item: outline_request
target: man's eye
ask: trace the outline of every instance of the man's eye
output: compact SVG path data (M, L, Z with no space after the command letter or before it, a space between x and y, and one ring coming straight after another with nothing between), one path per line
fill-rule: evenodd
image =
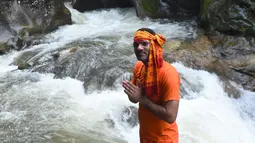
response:
M144 45L142 46L147 46L149 44L146 42L141 42L140 44Z

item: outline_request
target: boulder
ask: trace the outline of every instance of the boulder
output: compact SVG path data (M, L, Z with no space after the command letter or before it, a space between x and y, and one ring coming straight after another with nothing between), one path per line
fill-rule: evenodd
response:
M149 17L154 19L159 18L178 19L188 19L193 18L193 17L198 15L199 14L200 0L134 0L136 10L138 17L142 18Z
M224 83L224 87L226 92L231 96L237 98L240 96L240 91L236 90L239 84L246 89L253 91L255 91L255 77L254 62L255 55L254 42L254 38L250 38L231 36L220 33L211 33L209 36L202 35L195 39L190 41L183 41L178 44L174 41L169 41L165 46L165 59L170 62L181 61L185 66L190 67L194 69L205 70L217 74ZM238 83L236 84L232 83Z
M247 36L251 36L249 35L255 36L255 24L254 26L255 20L254 14L255 8L255 1L251 0L204 0L202 1L201 10L201 14L200 20L201 26L210 31L216 31L223 32L227 34L236 35Z
M19 0L20 1L14 0L1 0L0 3L1 6L0 11L0 27L4 28L11 36L8 37L13 37L13 39L10 38L6 40L12 40L13 43L19 42L19 48L25 45L24 41L30 36L50 32L56 29L60 26L67 24L72 24L71 18L71 14L69 10L65 6L62 0ZM0 37L2 37L1 34L5 34L1 32Z
M120 119L124 122L126 122L132 127L134 127L138 125L139 124L138 117L138 109L136 107L132 106L128 106L128 107L123 108L122 114L122 118Z

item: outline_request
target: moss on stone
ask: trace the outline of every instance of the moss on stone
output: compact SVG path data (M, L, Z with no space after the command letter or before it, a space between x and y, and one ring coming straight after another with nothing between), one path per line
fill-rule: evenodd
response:
M18 65L18 69L21 70L27 69L31 67L31 65L27 63L22 63Z
M204 17L206 13L206 9L207 10L209 5L211 1L212 0L204 0L203 5L202 3L201 13L202 17Z
M35 26L35 27L27 29L29 33L29 35L31 35L43 32L44 29L43 26Z
M19 32L18 36L23 39L24 38L27 36L29 36L40 33L44 32L44 27L43 26L35 25L34 26L30 28L26 27L25 27L21 30Z
M26 28L22 28L18 33L18 36L22 38L26 36L25 35L27 34L27 32Z
M64 9L63 7L63 11L65 15L70 15L71 14L69 10L65 7Z
M239 29L241 32L244 32L248 30L249 29L244 27Z
M7 52L8 50L8 45L5 43L0 43L0 54L3 53Z
M227 43L228 48L229 47L233 47L237 45L237 42L235 41L231 41Z
M159 4L158 0L142 0L142 5L145 10L153 14L156 14L158 9Z

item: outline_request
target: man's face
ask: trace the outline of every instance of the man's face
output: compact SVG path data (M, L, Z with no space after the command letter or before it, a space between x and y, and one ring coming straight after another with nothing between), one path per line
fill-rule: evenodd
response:
M150 41L148 40L141 40L137 41L133 43L135 55L136 55L137 59L141 61L146 63L147 62L148 62L149 51L150 45Z

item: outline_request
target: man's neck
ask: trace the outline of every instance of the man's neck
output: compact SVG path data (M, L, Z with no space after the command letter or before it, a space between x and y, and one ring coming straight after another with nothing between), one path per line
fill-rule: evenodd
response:
M148 61L144 62L145 61L142 61L146 68L148 67Z
M142 61L146 69L148 66L148 62L146 62ZM163 62L164 64L164 59Z

